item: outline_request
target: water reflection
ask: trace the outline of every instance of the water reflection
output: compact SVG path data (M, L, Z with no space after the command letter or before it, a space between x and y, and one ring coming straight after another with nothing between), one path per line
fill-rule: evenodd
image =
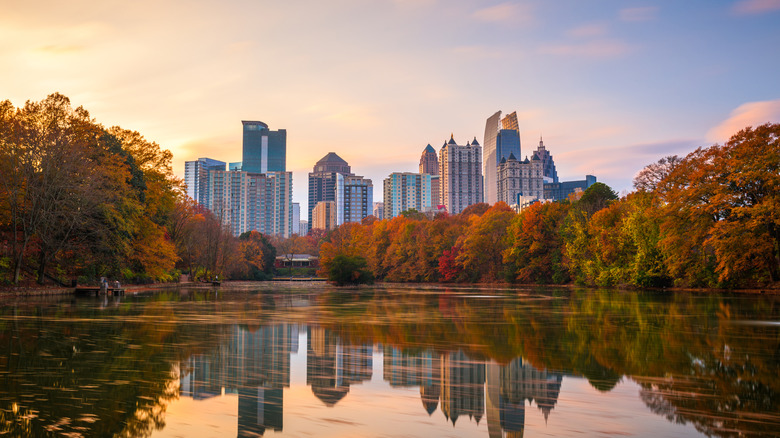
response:
M561 435L588 434L604 418L637 418L613 424L614 432L644 436L674 426L674 435L741 436L777 436L780 423L780 326L766 323L780 320L777 297L622 294L609 291L586 291L493 295L428 290L425 294L381 290L358 295L333 293L311 295L308 291L195 291L126 298L116 303L103 300L44 300L0 308L0 432L12 436L147 436L166 432L166 411L181 398L205 402L226 397L237 400L230 418L238 436L260 436L272 432L295 436L315 432L325 426L344 433L365 422L363 435L392 434L382 422L385 417L410 424L397 435L417 435L424 428L431 435L456 427L464 436L519 437L531 430ZM593 389L586 402L572 402L579 394L567 393L565 386L587 381ZM616 389L627 382L637 387L629 396ZM371 418L348 419L358 411ZM640 403L641 412L626 405ZM199 421L197 411L187 421Z
M298 349L298 326L286 324L260 327L253 331L237 325L231 327L219 347L210 353L193 355L181 364L180 395L202 400L229 393L238 395L238 436L251 436L262 435L266 429L275 430L283 430L283 389L290 386L290 354Z

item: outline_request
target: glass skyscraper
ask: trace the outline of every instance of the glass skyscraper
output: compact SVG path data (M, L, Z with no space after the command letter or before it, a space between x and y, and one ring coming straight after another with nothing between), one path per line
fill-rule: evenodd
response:
M209 171L216 170L221 171L225 171L225 162L203 157L197 160L185 162L185 176L186 192L189 197L202 205L206 205L209 203L208 192Z
M484 201L491 205L498 201L497 188L498 183L497 174L497 168L502 159L509 159L511 153L520 158L521 154L519 127L516 112L512 112L502 119L500 110L487 119L485 133L483 141L483 168L482 172L484 177Z
M243 153L242 170L246 172L256 173L277 172L282 172L286 171L286 130L282 129L275 131L268 130L268 125L259 121L242 121L243 127Z

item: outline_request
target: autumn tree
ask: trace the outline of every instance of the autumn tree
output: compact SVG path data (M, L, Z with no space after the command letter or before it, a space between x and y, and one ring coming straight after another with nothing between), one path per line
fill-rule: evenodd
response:
M507 230L516 213L503 202L498 202L481 215L473 215L468 218L469 225L465 233L459 241L460 251L456 259L470 275L472 280L495 281L503 278L504 265L503 254L508 246Z
M676 155L671 155L660 159L655 163L649 165L642 169L635 177L633 181L634 188L639 191L650 192L654 192L658 186L671 172L680 162L681 158Z
M568 270L564 261L563 244L561 229L568 212L569 204L554 202L552 203L536 203L524 210L513 219L508 229L508 246L504 253L504 258L510 277L517 281L525 283L566 283L569 279Z
M661 243L671 273L681 285L712 286L719 284L731 286L757 284L780 280L780 172L780 124L766 124L753 128L746 128L737 133L723 146L718 145L698 149L684 158L660 184L658 190L664 202Z

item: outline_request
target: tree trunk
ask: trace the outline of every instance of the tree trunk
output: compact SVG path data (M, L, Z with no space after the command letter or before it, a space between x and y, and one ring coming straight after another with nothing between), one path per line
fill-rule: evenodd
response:
M45 251L41 251L39 261L39 265L37 275L37 283L43 285L45 278L45 270L47 259Z

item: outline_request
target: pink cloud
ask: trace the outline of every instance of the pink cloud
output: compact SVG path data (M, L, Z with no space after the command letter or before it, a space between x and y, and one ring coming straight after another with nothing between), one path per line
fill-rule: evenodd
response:
M529 6L516 4L508 2L504 2L493 6L477 10L472 14L476 19L487 22L492 22L529 23L533 21L533 15Z
M630 51L630 46L620 41L614 40L599 40L580 44L562 44L558 45L544 46L539 49L540 53L565 56L579 56L591 58L605 58L622 56Z
M733 9L734 12L740 15L746 15L759 14L776 10L780 10L780 0L741 0L734 4Z
M780 99L774 100L744 103L730 113L730 117L708 132L707 136L710 141L723 143L740 130L749 126L755 126L770 122L780 123Z

